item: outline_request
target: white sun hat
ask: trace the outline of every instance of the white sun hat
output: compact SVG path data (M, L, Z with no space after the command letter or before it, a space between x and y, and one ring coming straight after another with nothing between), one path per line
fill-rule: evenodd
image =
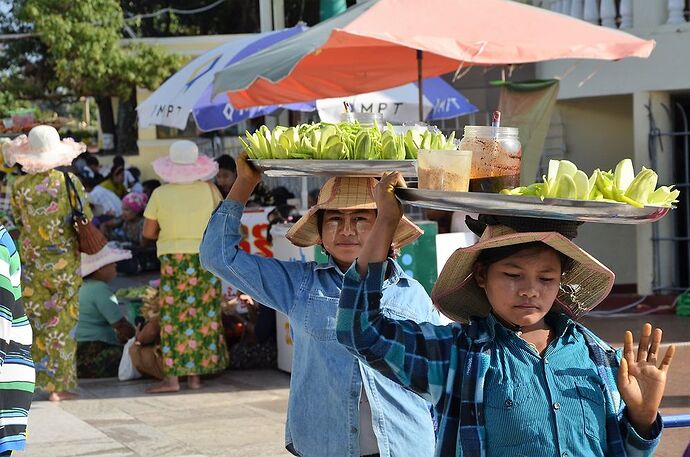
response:
M70 138L66 138L61 141L59 134L54 127L46 125L40 125L31 129L28 135L21 135L14 139L8 144L4 145L4 156L6 164L11 166L17 163L22 166L22 170L27 173L39 173L48 171L57 167L70 165L78 155L86 151L86 147L83 143L79 143Z
M128 250L118 249L107 245L98 252L92 255L81 253L81 268L80 272L82 277L85 277L91 274L107 265L123 260L132 258L132 253Z
M152 164L154 171L165 181L169 183L188 183L196 181L206 181L212 179L218 172L218 163L206 156L199 153L197 145L193 142L188 140L180 140L174 142L170 147L168 156L157 159Z

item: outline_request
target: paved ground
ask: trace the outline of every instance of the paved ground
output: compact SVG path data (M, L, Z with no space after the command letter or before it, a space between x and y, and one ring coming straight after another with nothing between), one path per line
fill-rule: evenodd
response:
M144 390L151 382L146 380L121 383L113 379L80 382L80 400L55 404L45 401L35 401L30 414L27 452L18 455L28 457L102 456L107 457L142 456L184 456L188 457L215 456L288 456L282 445L290 375L274 370L260 371L229 371L207 381L202 390L154 396L145 394ZM664 414L690 413L690 319L664 315L660 316L607 319L585 319L586 325L615 345L620 345L625 328L638 329L646 320L665 329L666 341L680 343L662 407ZM690 429L668 429L656 454L660 457L681 457L690 440ZM137 285L131 279L118 286ZM139 283L151 279L144 276Z

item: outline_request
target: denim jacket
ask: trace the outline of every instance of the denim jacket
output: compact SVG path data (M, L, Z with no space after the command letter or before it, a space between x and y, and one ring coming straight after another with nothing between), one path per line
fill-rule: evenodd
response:
M435 439L429 405L423 399L361 363L336 341L336 314L344 273L332 262L325 264L283 261L247 254L238 247L241 237L239 228L243 205L235 201L224 201L213 214L206 229L200 248L201 263L207 269L263 304L289 316L294 346L286 434L286 448L303 457L317 457L359 456L359 411L360 391L364 388L372 410L373 426L381 456L430 456L434 453ZM382 308L385 315L398 319L438 323L438 316L422 286L403 272L395 262L391 262L392 273L383 286Z

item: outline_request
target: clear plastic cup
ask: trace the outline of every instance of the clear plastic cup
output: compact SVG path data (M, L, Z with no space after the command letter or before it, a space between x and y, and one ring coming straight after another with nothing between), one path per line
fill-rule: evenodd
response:
M341 122L350 122L352 123L357 122L363 125L373 125L375 121L378 126L383 126L384 122L382 113L360 112L345 112L341 114Z
M472 151L468 150L433 150L419 149L417 161L418 188L421 189L447 191L464 192L468 191L471 172L472 160Z

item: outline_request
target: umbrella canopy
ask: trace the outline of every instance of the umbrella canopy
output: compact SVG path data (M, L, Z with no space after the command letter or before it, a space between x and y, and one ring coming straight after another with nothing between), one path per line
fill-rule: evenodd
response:
M544 9L506 0L370 0L352 7L343 13L277 45L268 48L216 74L213 89L214 93L227 92L233 106L244 107L322 99L378 90L454 71L461 65L482 65L515 64L558 59L581 58L615 60L630 56L647 57L655 45L654 40L644 40L620 31L598 26ZM423 53L423 70L418 72L418 59Z
M196 58L167 80L141 104L137 107L140 126L160 125L184 129L188 122L189 114L193 113L196 123L201 130L207 131L225 128L246 119L271 113L282 106L275 105L258 107L246 110L235 109L224 95L212 97L212 77L217 71L281 41L301 32L307 28L302 25L274 32L254 34L239 38L217 47ZM289 106L290 109L312 111L316 108L313 103Z
M317 100L316 105L320 119L326 122L339 122L344 109L343 101L347 101L355 112L381 112L385 121L397 124L419 120L418 115L418 87L416 83L411 83L399 87L346 97ZM478 108L472 104L452 86L439 77L424 79L423 86L423 119L428 121L453 118L472 113L477 112Z

